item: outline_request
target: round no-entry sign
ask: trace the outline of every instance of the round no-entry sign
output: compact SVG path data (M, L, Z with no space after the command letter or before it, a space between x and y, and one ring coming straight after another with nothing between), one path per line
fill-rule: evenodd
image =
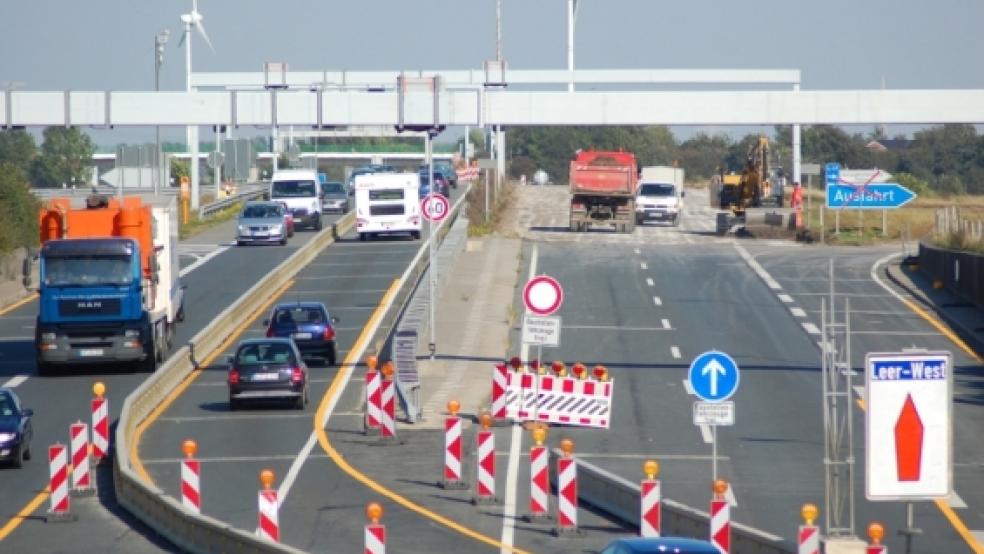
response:
M544 274L530 279L524 287L523 298L526 309L537 316L549 316L559 309L563 301L563 289L557 280Z
M450 210L450 203L447 197L438 193L426 195L421 202L421 210L425 219L436 222L443 221L447 216Z

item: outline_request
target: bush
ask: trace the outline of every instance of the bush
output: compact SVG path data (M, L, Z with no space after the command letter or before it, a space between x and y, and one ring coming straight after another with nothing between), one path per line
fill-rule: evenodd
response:
M921 197L927 197L931 196L935 193L930 187L928 182L908 173L897 173L895 176L897 182L915 193Z
M39 242L39 217L40 201L31 193L28 178L21 169L11 163L0 163L0 222L3 222L4 230L0 235L0 252L9 252L20 247L36 247Z

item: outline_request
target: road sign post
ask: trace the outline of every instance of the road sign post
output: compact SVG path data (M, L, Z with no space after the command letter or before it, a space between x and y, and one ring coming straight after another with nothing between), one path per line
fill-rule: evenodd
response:
M530 344L537 344L537 354L536 359L538 372L542 366L542 347L551 337L555 337L557 343L550 346L559 346L560 330L561 325L560 318L553 318L549 317L559 309L563 302L563 289L557 280L547 275L538 275L528 280L523 290L523 299L527 312L524 322L524 342L526 342L528 325L527 321L533 316L530 339ZM535 382L537 386L536 395L539 398L539 379L535 378ZM537 416L538 406L534 405L534 420ZM556 333L549 333L550 329L555 329ZM538 328L540 332L536 332L534 328Z
M740 373L737 363L725 353L711 350L696 357L689 367L688 378L689 384L695 395L703 401L694 404L694 425L708 425L711 431L712 453L712 479L717 480L717 450L716 429L718 425L734 425L733 403L727 401L737 390L740 380ZM711 404L714 408L706 407L705 404Z

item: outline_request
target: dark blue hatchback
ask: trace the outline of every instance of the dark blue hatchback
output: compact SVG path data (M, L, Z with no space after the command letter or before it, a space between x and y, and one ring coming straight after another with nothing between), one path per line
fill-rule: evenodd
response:
M31 459L31 439L33 435L31 420L33 414L32 410L23 408L17 395L10 388L0 388L0 460L8 461L16 468L22 467L23 461Z
M337 318L331 317L324 304L317 302L278 303L274 308L269 319L263 322L267 328L266 337L276 337L291 338L304 356L319 357L324 359L329 367L336 364L335 330L333 324L338 322Z
M634 537L630 538L617 539L611 542L601 550L601 554L719 554L718 549L712 544L706 541L686 538L671 537L649 538Z

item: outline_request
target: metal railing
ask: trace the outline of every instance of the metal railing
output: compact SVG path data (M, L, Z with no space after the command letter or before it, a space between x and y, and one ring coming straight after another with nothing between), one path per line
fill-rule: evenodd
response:
M201 217L207 217L217 212L225 209L238 203L253 200L262 197L267 190L265 184L261 183L250 183L243 186L238 194L225 198L216 200L207 204L201 205L199 211Z

